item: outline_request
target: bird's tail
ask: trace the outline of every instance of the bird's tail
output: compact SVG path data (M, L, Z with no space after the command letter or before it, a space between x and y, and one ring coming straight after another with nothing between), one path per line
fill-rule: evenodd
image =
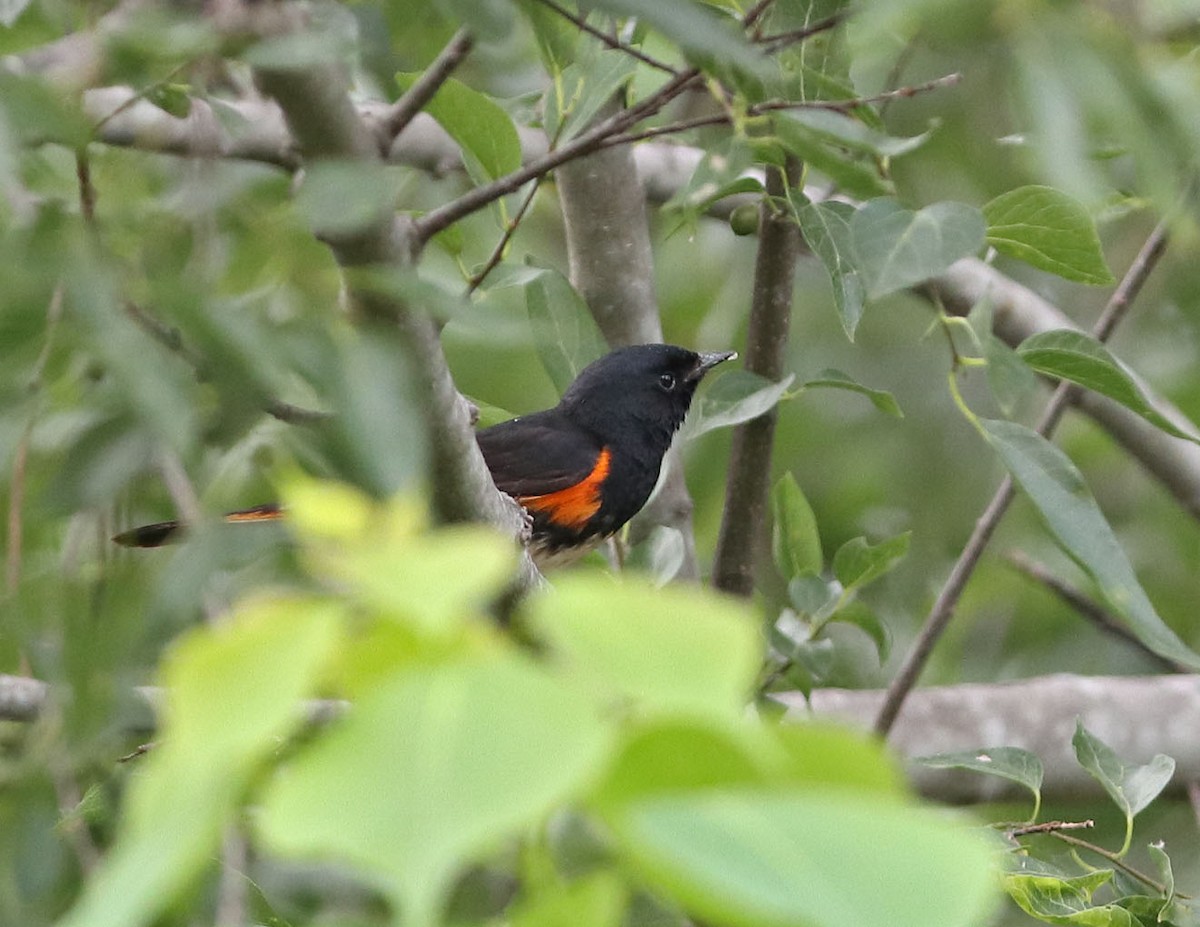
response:
M115 543L128 547L147 548L159 547L180 539L186 530L186 524L173 520L137 527L121 533L111 538ZM227 513L223 516L223 520L230 523L256 522L277 520L283 517L283 510L279 504L269 503L250 508Z

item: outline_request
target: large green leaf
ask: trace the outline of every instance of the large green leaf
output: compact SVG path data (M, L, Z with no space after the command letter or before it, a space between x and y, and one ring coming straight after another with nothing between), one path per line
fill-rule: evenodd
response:
M1076 383L1116 401L1169 434L1198 443L1200 439L1182 430L1154 408L1134 379L1104 345L1083 332L1063 329L1035 334L1021 343L1016 352L1023 361L1038 372Z
M60 924L64 927L133 927L150 923L211 862L236 802L259 763L278 747L280 739L299 722L298 701L311 691L336 642L339 612L335 606L298 599L267 599L247 606L220 627L200 629L180 641L163 670L167 693L163 738L132 785L126 817L114 848L75 907ZM270 672L264 672L264 660L270 658Z
M878 923L883 911L889 927L955 927L984 922L993 900L994 878L990 853L979 836L935 813L833 787L796 790L721 789L683 795L667 795L634 802L607 815L620 844L650 882L661 887L702 920L747 927L798 924L826 927Z
M1062 451L1033 431L1017 423L986 419L979 422L988 440L1000 456L1015 481L1032 500L1045 522L1062 546L1093 578L1110 604L1128 620L1131 629L1140 641L1156 653L1200 670L1200 659L1160 618L1140 584L1132 566L1074 464Z
M805 573L820 573L824 560L815 516L809 503L791 472L786 472L775 484L771 497L773 522L772 549L776 565L784 577L790 579Z
M850 222L856 254L856 266L866 282L868 297L875 299L926 280L942 272L959 259L975 254L984 244L986 225L979 210L961 203L949 202L936 203L915 212L904 208L894 200L882 198L868 202L855 213Z
M919 757L915 761L934 769L963 769L996 776L1018 783L1031 791L1035 802L1031 820L1036 820L1041 801L1041 789L1045 770L1040 759L1034 753L1015 747L989 747L976 750L945 753Z
M520 140L511 118L505 110L487 96L452 78L440 87L424 108L451 136L463 151L465 164L476 180L495 179L518 169L521 164ZM401 73L396 76L401 90L406 90L420 77L420 73Z
M1112 879L1112 870L1100 870L1081 877L1065 879L1050 875L1019 873L1006 875L1004 881L1006 890L1020 908L1033 917L1042 922L1083 927L1138 927L1138 922L1124 909L1113 904L1093 905L1091 899L1096 888Z
M1078 720L1072 742L1078 762L1102 785L1109 796L1128 818L1134 817L1148 806L1164 789L1174 774L1175 762L1172 758L1161 754L1156 755L1147 764L1127 764L1108 746L1084 727Z
M817 130L787 114L779 114L774 119L775 132L779 141L785 148L808 166L827 176L841 193L863 199L886 196L895 191L890 181L881 175L878 163L854 151L848 151L844 145L829 138L828 134Z
M906 532L872 545L862 537L852 539L841 546L834 556L833 567L836 577L846 590L861 588L888 572L906 555L909 547L910 533Z
M530 622L553 652L570 663L577 678L596 688L605 696L629 700L642 711L735 717L743 710L759 666L762 647L755 618L743 603L699 588L672 586L660 589L633 580L617 583L607 576L575 575L559 582L554 589L538 595L530 602Z
M717 428L730 427L752 420L769 411L784 398L795 377L791 373L777 384L746 370L733 370L719 376L694 403L686 429L689 440Z
M1033 185L1021 187L998 196L982 208L988 225L987 241L999 251L1026 261L1034 266L1073 281L1101 285L1114 282L1104 257L1094 223L1082 204L1067 194L1048 186Z
M300 857L333 857L352 865L390 895L410 927L431 927L456 872L483 852L539 818L594 774L608 742L607 727L599 721L592 702L523 659L509 657L483 662L465 662L413 670L363 695L345 722L296 756L267 788L259 821L262 837L279 852Z
M542 269L524 285L528 315L533 328L539 357L559 393L563 393L584 367L607 352L607 346L583 299L561 272L551 269Z
M812 251L822 262L831 278L836 308L848 338L853 339L864 309L865 289L861 275L858 271L850 222L855 210L850 204L833 201L818 203L810 202L800 196L788 196L804 237Z

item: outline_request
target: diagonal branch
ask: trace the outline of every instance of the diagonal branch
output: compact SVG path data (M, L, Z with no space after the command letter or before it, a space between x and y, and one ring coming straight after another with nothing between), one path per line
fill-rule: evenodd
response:
M951 620L966 585L1015 494L1014 481L1006 475L973 530L918 635L891 684L874 726L876 733L886 738L938 641ZM1167 227L1164 219L1153 230L1095 324L1092 333L1100 341L1106 341L1126 312L1165 249L1167 240ZM1080 390L1065 380L1056 388L1035 430L1044 437L1050 436L1073 399Z
M1016 570L1045 587L1082 616L1104 632L1117 638L1139 651L1168 672L1177 673L1190 673L1190 669L1184 665L1152 651L1109 610L1100 603L1058 577L1043 565L1017 550L1006 553L1005 558Z
M576 15L553 0L535 0L570 22L582 31L600 41L611 49L618 50L658 70L671 75L679 74L677 69L643 52L636 47L622 42L588 23L584 17Z
M637 105L617 113L559 147L534 160L515 171L488 184L474 188L462 196L427 213L415 221L415 237L421 243L464 217L517 190L525 184L576 158L589 154L600 148L607 137L624 132L642 119L654 114L700 78L700 71L692 68L674 77L655 93Z
M411 122L414 116L424 108L474 46L474 38L465 27L459 29L431 64L388 110L381 122L381 148L385 152L391 147L391 143Z

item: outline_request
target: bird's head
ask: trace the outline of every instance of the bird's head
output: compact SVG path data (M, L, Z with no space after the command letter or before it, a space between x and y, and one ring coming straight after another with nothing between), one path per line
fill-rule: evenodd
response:
M663 344L644 344L617 349L594 362L584 369L562 397L560 409L604 439L617 438L633 429L657 437L665 435L667 443L684 420L699 382L709 370L721 362L736 357L734 352L698 353L678 346Z

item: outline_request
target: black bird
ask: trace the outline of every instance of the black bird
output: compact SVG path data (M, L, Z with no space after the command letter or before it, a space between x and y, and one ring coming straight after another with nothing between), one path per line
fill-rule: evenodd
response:
M518 417L477 432L477 441L497 488L515 498L529 513L533 522L529 547L539 567L555 566L575 559L615 533L644 507L658 479L663 458L686 415L699 382L712 367L736 356L733 352L699 353L674 345L648 344L617 349L584 368L554 408ZM156 547L174 538L182 528L180 522L170 521L133 529L113 539L126 546ZM232 522L271 520L282 516L278 505L266 505L225 515Z

